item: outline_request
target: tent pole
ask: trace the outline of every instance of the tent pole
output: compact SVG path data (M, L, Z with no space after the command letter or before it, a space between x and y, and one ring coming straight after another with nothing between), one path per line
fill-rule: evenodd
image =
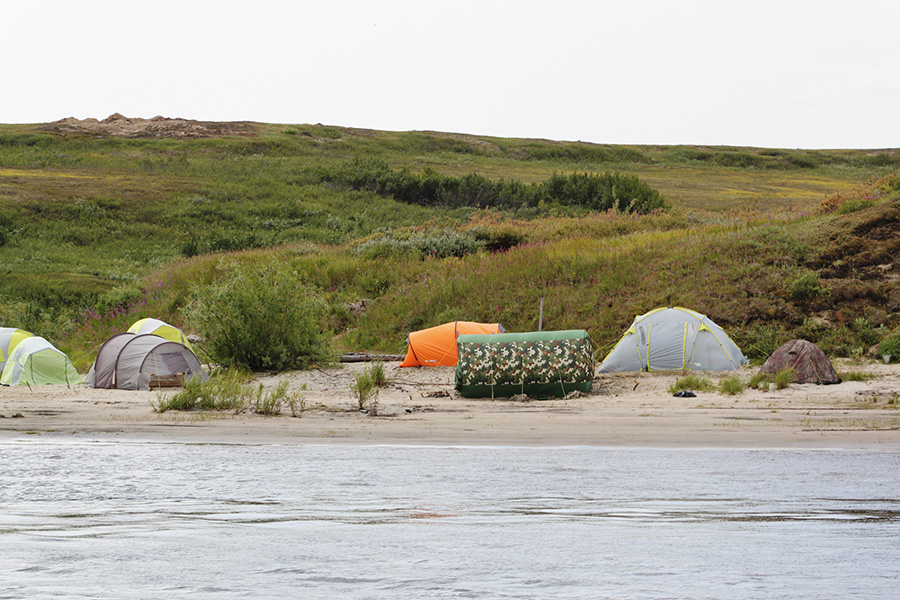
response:
M542 331L543 312L544 306L544 299L543 296L540 300L539 317L539 321L538 332Z

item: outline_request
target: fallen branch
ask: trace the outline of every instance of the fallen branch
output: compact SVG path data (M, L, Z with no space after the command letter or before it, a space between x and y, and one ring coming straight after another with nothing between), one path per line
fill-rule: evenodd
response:
M373 362L376 361L387 362L402 361L405 357L398 355L377 354L359 353L349 353L341 355L339 359L341 363Z

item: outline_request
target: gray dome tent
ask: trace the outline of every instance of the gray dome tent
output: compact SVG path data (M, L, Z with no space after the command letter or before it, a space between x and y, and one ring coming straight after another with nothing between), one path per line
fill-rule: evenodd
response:
M111 337L101 346L94 364L87 377L86 383L95 388L111 388L133 390L148 390L152 379L179 376L184 378L199 377L206 381L208 376L194 353L183 345L152 334L121 333Z
M657 308L637 318L599 367L598 372L688 370L735 370L748 361L740 349L721 328L704 315L689 309L679 307Z

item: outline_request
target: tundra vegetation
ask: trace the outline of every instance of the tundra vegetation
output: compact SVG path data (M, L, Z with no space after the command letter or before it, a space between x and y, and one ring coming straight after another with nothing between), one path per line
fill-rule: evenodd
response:
M724 328L753 360L763 359L786 340L803 337L820 345L830 356L899 355L900 295L895 257L900 255L900 150L809 151L728 147L624 146L412 132L394 133L308 125L244 124L240 135L188 139L99 137L46 125L0 125L0 325L22 327L53 341L84 371L102 341L141 317L158 317L204 338L196 347L220 364L277 371L326 363L339 351L403 352L408 331L458 319L500 322L511 332L537 329L539 301L544 298L543 329L588 329L602 358L637 314L667 304L700 310Z

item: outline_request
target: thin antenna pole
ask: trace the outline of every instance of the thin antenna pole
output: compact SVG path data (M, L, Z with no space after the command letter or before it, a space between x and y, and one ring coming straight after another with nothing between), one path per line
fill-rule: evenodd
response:
M540 300L539 321L538 332L542 331L543 312L544 306L544 300L543 296Z

